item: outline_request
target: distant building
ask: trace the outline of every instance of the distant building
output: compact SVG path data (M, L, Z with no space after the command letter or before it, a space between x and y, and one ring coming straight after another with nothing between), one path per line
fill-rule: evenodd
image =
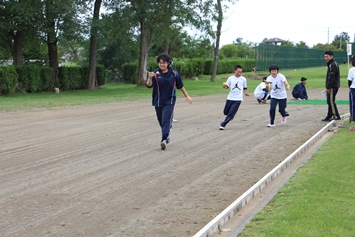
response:
M276 38L271 38L264 41L264 43L268 44L281 45L282 42L284 42L286 41L279 38L275 37Z

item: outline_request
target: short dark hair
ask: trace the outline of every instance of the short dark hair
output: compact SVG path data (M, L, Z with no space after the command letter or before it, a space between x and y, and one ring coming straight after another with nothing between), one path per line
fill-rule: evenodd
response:
M269 71L270 72L272 71L270 70L275 70L279 71L279 69L278 65L274 64L272 64L271 66L270 64Z
M354 66L355 68L355 55L353 55L351 60L352 66Z
M303 78L302 76L301 81L306 81L308 79L304 77Z
M324 55L327 55L325 54L332 56L334 55L333 52L334 51L328 50L324 52Z
M168 65L169 67L172 61L172 58L167 54L164 53L160 54L157 58L157 63L161 62L159 61L161 60L168 63Z
M235 70L239 69L237 68L243 69L241 65L236 65L234 69Z
M261 79L264 81L268 78L265 76Z

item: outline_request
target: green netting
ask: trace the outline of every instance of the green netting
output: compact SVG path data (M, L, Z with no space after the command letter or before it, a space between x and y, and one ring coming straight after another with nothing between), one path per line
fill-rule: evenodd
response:
M256 71L268 71L269 66L272 64L276 64L282 69L291 69L312 67L325 66L326 64L324 60L324 50L303 48L284 46L269 44L259 44L256 48ZM334 57L338 63L346 63L348 59L347 58L347 51L334 51Z

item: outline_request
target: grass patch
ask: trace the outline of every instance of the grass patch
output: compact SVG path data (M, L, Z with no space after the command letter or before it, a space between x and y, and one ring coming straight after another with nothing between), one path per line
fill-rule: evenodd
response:
M61 91L58 95L51 92L31 93L16 93L6 96L0 96L0 112L40 109L51 109L60 107L106 103L142 99L151 99L151 89L133 84L113 83L107 83L99 89L92 91L87 90L69 91ZM216 75L216 82L210 82L211 75L204 75L198 76L199 80L191 80L187 78L184 79L185 87L191 96L204 96L216 94L226 94L226 90L221 88L222 82L226 81L229 76L233 75L233 71L229 74ZM326 71L326 67L316 67L314 68L292 70L281 70L280 73L284 74L287 78L291 87L297 84L302 76L308 77L307 88L324 88L325 75ZM242 74L248 79L248 90L251 94L261 81L260 78L269 74L266 72L258 74L254 72L246 72ZM340 65L342 72L347 71L347 65ZM177 92L178 96L182 98L182 92ZM344 82L342 82L343 87L348 85ZM345 72L342 80L346 80Z
M243 232L238 235L242 237L287 236L299 237L334 236L354 236L355 230L355 202L353 201L355 194L355 190L353 186L353 181L355 178L355 151L351 146L355 133L345 128L337 131L304 166L300 168L284 187L280 189L276 196L246 227ZM349 122L344 122L345 126L349 125Z

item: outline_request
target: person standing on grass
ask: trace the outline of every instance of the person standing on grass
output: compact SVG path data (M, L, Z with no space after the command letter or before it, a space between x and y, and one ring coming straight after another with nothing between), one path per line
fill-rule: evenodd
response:
M269 91L269 87L271 87L271 97L269 114L270 116L270 123L266 126L271 127L275 127L274 123L276 110L277 105L279 105L279 111L282 117L281 120L281 124L285 124L286 122L286 117L290 115L289 114L286 110L287 104L287 93L286 89L290 91L290 86L287 81L284 75L280 73L279 72L279 67L275 64L274 64L269 67L269 71L271 75L267 77L266 82L267 86L266 86Z
M266 82L267 77L263 77L262 82L256 87L254 91L254 95L257 100L259 104L266 104L267 100L269 100L270 99L270 95L268 90L266 89L266 85L265 80Z
M294 87L292 91L292 95L295 99L302 100L307 100L308 98L308 97L305 85L306 85L307 81L307 78L303 77L302 77L299 83Z
M350 121L355 121L355 55L353 55L351 61L351 63L353 67L349 69L348 76L347 80L348 78L349 95L350 113Z
M335 101L338 90L340 86L340 73L339 66L335 60L333 59L334 55L332 51L329 50L324 52L324 58L327 64L327 70L325 86L326 86L326 92L328 108L327 116L323 119L321 120L324 121L339 120L341 119Z
M179 73L171 68L172 59L169 55L162 53L157 58L158 68L152 72L148 72L148 78L146 81L146 85L149 89L153 87L152 98L152 104L155 108L157 119L161 128L162 136L160 146L162 150L165 150L167 146L171 139L170 132L172 125L174 108L176 100L176 88L181 90L185 97L186 101L190 104L193 102L191 98L184 87L184 85Z
M229 77L226 82L223 83L222 87L226 89L230 88L230 91L227 97L226 103L224 109L224 115L226 115L224 121L220 123L219 131L220 130L224 130L226 125L233 119L239 108L241 103L243 100L243 92L246 96L250 96L249 95L247 91L247 82L246 78L242 76L242 66L238 65L237 65L234 70L234 75Z

